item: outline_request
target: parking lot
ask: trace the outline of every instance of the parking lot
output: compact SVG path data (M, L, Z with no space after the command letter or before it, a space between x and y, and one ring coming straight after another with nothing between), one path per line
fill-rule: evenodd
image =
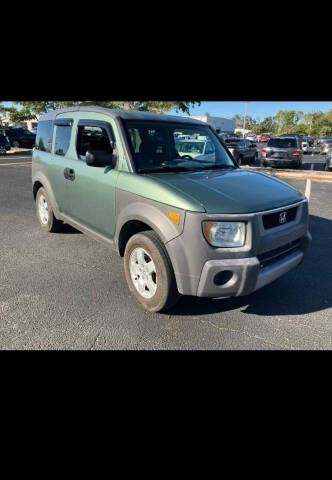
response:
M223 299L201 299L193 297L183 297L179 304L166 314L156 314L145 311L138 305L128 290L123 270L123 260L107 248L68 226L64 233L46 234L40 228L35 214L31 188L31 154L23 151L0 156L0 349L179 349L214 349L221 350L256 349L332 349L332 253L331 249L332 231L332 182L312 182L309 191L306 180L287 180L301 191L309 193L310 229L313 239L311 249L305 261L299 266L271 284L247 297ZM319 154L303 155L303 169L323 170L324 157Z

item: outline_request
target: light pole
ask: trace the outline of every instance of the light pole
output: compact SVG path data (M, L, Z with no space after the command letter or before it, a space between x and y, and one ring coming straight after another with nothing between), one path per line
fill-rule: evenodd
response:
M244 113L243 128L243 139L245 135L245 133L246 119L247 107L248 101L245 101L244 104Z

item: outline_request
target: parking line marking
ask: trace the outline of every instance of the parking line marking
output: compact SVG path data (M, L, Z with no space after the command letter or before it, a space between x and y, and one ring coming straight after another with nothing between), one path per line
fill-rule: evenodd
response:
M21 166L26 165L30 165L33 163L31 162L17 162L15 163L8 163L0 164L0 166L12 166L16 165Z
M309 179L307 179L305 193L305 195L309 202L311 191L311 180Z

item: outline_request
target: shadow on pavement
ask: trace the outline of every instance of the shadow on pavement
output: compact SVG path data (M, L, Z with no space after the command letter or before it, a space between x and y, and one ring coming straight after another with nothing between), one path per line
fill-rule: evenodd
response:
M63 224L63 226L60 232L57 233L60 234L81 234L83 233L79 231L70 225L68 224Z
M310 216L310 231L313 238L311 247L304 261L296 268L269 285L248 296L219 299L215 299L192 297L183 297L178 304L169 313L173 315L186 316L195 316L226 312L244 307L242 311L244 313L266 316L299 315L327 309L332 307L332 250L331 246L332 234L332 221L316 216Z

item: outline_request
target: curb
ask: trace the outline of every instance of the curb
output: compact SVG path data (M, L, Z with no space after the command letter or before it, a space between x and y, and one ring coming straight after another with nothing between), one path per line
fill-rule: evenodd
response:
M280 178L287 178L302 179L307 180L307 179L319 181L332 181L332 172L325 171L305 170L300 171L292 169L282 169L282 170L269 167L251 167L249 166L244 168L259 171Z

